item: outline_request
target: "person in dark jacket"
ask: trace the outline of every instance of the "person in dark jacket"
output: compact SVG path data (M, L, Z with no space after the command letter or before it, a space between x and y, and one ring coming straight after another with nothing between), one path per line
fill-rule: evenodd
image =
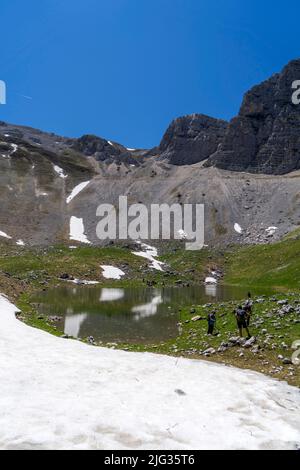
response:
M247 323L247 314L245 309L241 306L239 306L234 312L236 317L238 329L239 329L240 337L243 337L243 329L245 329L247 333L248 337L249 340L251 337Z
M208 335L213 335L216 323L216 312L213 312L209 314L207 318L208 324Z
M251 320L253 306L253 302L251 298L251 294L249 291L248 296L248 298L244 305L244 308L246 312L246 323L248 328L249 328Z

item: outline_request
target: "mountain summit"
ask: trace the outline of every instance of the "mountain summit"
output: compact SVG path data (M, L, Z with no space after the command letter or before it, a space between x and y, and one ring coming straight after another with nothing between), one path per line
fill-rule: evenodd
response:
M218 149L209 159L207 164L228 170L272 174L285 174L300 168L300 105L293 104L292 97L294 91L292 87L294 82L300 80L300 59L290 62L280 73L273 76L268 80L250 90L245 96L238 116L233 119L230 123L225 136Z

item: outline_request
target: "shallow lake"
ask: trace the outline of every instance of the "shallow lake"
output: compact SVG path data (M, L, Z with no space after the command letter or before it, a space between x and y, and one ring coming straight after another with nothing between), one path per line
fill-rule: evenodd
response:
M220 301L246 299L248 291L244 288L224 286L205 286L174 288L111 288L79 286L69 284L40 293L33 299L40 314L62 318L54 323L58 329L68 335L77 338L86 338L92 335L96 341L111 342L140 343L150 343L168 340L178 335L178 328L177 324L180 319L180 308L185 306L198 305ZM260 295L265 292L252 291L253 295Z

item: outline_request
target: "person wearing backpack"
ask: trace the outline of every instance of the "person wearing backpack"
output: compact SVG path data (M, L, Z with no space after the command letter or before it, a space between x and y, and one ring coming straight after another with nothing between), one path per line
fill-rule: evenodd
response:
M252 314L253 302L251 298L251 294L249 291L248 296L248 300L245 302L244 309L246 312L246 323L248 328L249 328Z
M247 314L245 309L241 306L240 306L235 310L235 314L237 322L238 330L239 328L240 337L243 337L243 329L245 329L247 333L248 337L249 340L251 337L247 323Z
M213 313L209 313L208 318L207 316L208 326L208 335L213 335L216 323L216 312L211 312Z

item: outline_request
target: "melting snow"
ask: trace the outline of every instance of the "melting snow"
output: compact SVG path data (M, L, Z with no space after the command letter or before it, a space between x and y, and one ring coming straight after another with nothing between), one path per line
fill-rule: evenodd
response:
M216 279L213 277L207 277L205 280L205 284L217 284L217 279Z
M137 252L132 252L134 255L148 259L151 263L151 268L155 269L159 271L163 271L162 265L163 267L164 263L157 260L154 258L158 257L158 252L156 248L145 244L140 242L136 242L142 247L143 251Z
M74 216L72 216L70 220L70 240L74 240L82 243L89 244L90 244L90 242L85 234L85 230L82 218L78 218Z
M36 189L35 192L36 197L42 197L40 196L44 197L48 196L48 193L46 192L44 192L38 189Z
M107 279L111 279L120 280L125 274L123 271L118 268L112 266L102 265L101 268L103 270L103 274L102 272L103 277Z
M9 236L4 232L0 231L0 237L2 237L7 239L11 239L13 238Z
M73 283L77 285L96 285L100 283L97 281L90 281L77 279L73 279L75 280L67 281Z
M234 228L234 229L237 233L242 234L243 230L239 224L237 223L235 223Z
M182 229L178 231L178 234L182 240L184 240L188 238L188 237L187 233L183 230Z
M11 144L12 149L13 149L11 153L11 155L15 153L18 149L18 145L14 144Z
M85 182L81 183L75 187L72 191L70 195L67 199L66 201L68 205L81 191L82 191L89 185L90 181Z
M266 229L266 231L268 234L269 235L274 235L278 229L278 227L270 227Z
M143 353L133 353L89 346L77 341L58 338L36 329L31 328L15 318L16 309L5 297L0 297L0 448L4 450L60 450L64 449L77 450L105 449L110 450L153 450L238 449L296 450L300 440L300 397L298 389L256 373L201 361ZM66 329L74 335L79 332L78 327L85 319L84 311L79 317L67 316ZM176 391L183 390L185 395L180 397Z
M58 166L56 165L53 166L55 172L59 175L60 178L65 179L69 176L67 175L65 175L64 170Z
M15 243L19 246L25 246L25 244L23 240L19 240Z

